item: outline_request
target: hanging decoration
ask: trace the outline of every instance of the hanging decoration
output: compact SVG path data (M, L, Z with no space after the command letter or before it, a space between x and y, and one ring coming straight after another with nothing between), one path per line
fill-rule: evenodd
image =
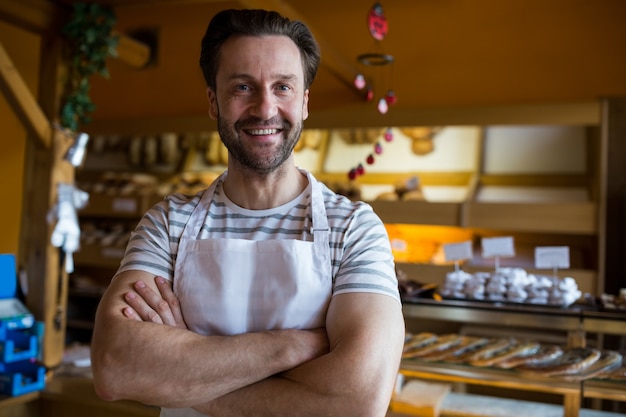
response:
M108 79L107 58L116 56L119 39L113 32L116 21L116 16L112 10L96 3L88 3L74 2L72 14L61 30L67 44L69 64L69 71L60 116L60 123L62 127L76 133L81 126L91 121L90 114L95 110L95 106L90 97L90 78L94 75L99 75Z
M385 81L389 83L391 66L394 62L394 57L381 51L380 42L387 36L389 25L382 6L380 3L375 3L370 9L367 16L367 25L370 35L374 38L375 46L372 51L357 56L357 61L365 67L377 67L388 71L377 71L376 82ZM364 74L360 73L355 75L354 84L357 89L365 91L364 96L365 101L369 102L373 101L376 95L374 84L370 76L370 82ZM378 98L376 102L376 108L379 113L384 115L388 112L390 107L396 104L397 98L392 87L389 85L386 89L384 95ZM372 153L367 156L365 161L368 166L374 164L377 156L383 154L383 147L380 142L376 142ZM362 162L355 167L350 169L348 173L348 179L353 180L365 173L365 169ZM384 131L383 137L386 142L391 142L393 139L393 133L390 127Z

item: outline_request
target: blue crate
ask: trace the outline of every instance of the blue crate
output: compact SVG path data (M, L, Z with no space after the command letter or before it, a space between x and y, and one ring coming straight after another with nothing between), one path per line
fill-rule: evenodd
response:
M0 393L9 396L16 396L32 392L41 390L45 388L45 367L37 365L36 363L29 361L23 361L9 364L0 363Z
M17 294L17 281L16 266L15 255L11 254L0 254L0 299L5 298L14 298Z
M9 298L1 299L0 297L0 339L3 339L2 335L11 330L24 329L31 328L35 322L34 316L21 301L16 298Z
M33 329L28 329L24 330L7 330L4 335L0 334L0 362L9 363L25 360L36 359L38 354L38 336Z

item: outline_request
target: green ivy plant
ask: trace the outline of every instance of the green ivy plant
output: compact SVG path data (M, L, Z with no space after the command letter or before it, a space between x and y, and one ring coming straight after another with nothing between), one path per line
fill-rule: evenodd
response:
M116 16L112 10L96 3L74 3L72 15L61 30L67 42L69 55L68 79L62 105L60 117L60 123L63 127L77 133L80 126L91 121L90 114L95 110L95 106L90 97L90 76L97 74L108 79L107 58L117 56L118 37L111 34L116 21Z

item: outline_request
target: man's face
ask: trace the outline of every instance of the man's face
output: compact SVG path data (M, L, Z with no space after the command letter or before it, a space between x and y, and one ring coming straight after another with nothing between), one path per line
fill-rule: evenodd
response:
M273 171L289 158L302 130L302 123L308 116L308 90L304 89L303 69L298 48L287 36L269 36L259 37L241 36L232 38L225 42L221 49L219 67L216 79L216 91L208 89L211 117L218 120L218 128L220 135L232 158L242 166L259 173L268 173Z

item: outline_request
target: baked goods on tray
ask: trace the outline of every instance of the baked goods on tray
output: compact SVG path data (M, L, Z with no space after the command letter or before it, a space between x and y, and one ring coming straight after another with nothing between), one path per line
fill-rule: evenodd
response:
M556 376L577 374L582 373L601 358L602 354L600 350L593 348L572 348L565 350L563 354L553 361L541 364L529 365L522 365L516 368L521 371L542 376Z
M540 344L536 342L514 342L506 348L483 355L469 362L471 365L483 367L496 365L502 361L517 357L522 357L534 354L540 349Z
M455 334L445 334L447 335L437 336L434 340L418 345L412 345L404 349L402 357L406 359L419 357L429 353L444 350L456 345L460 344L462 340L462 336Z
M516 342L515 339L506 339L494 338L496 339L491 339L485 344L477 349L464 353L453 358L449 358L448 362L455 363L462 363L469 364L482 358L492 356L509 348Z
M595 377L597 375L603 372L612 370L618 368L622 362L622 356L619 352L610 350L602 350L600 358L598 360L581 372L574 375L568 375L564 376L564 379L574 381L579 381Z
M613 367L606 367L599 372L591 376L591 378L614 381L626 382L626 358L622 354L622 358L619 364Z
M497 367L505 369L509 369L524 365L538 365L556 360L556 359L563 354L563 350L559 345L551 344L542 344L536 352L528 355L522 355L511 357L493 364Z
M438 361L450 361L462 355L476 350L484 346L490 342L488 338L468 336L462 336L460 343L443 350L435 351L421 356L420 359L431 362Z

